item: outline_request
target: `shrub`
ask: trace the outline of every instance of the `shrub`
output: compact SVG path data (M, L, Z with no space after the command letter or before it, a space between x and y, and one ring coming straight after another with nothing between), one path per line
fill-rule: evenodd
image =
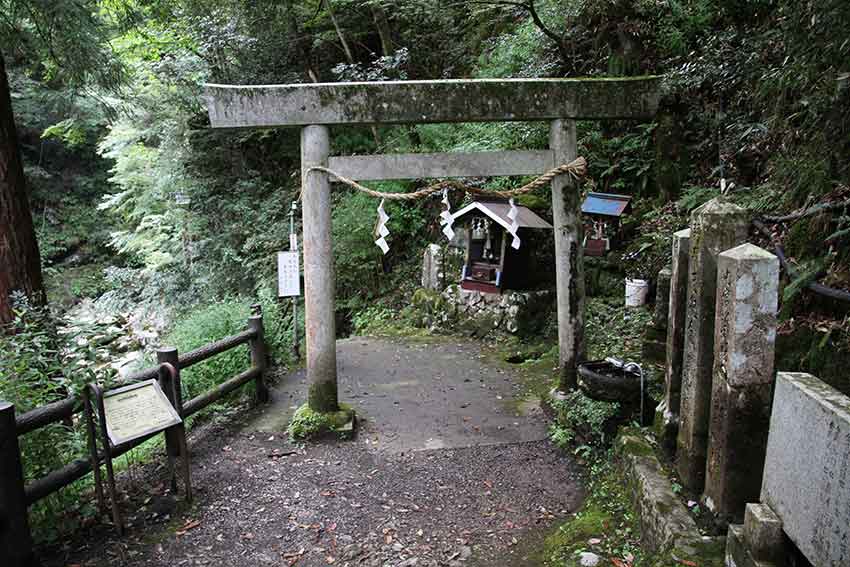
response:
M593 400L579 391L571 391L564 400L554 399L550 401L551 406L555 413L555 422L550 427L550 437L554 443L565 449L571 447L575 442L585 446L603 447L609 440L606 428L610 420L616 417L620 409L620 405L616 403Z
M180 352L188 352L231 335L244 331L251 311L250 306L257 301L246 298L229 298L198 308L177 319L172 330L163 340L163 344L176 346ZM248 368L249 356L247 346L240 346L218 355L181 372L184 401L211 389ZM288 354L291 343L291 313L284 313L282 306L273 300L270 293L262 292L259 301L263 308L265 335L269 352L276 361L289 361ZM243 390L252 395L254 390L250 387Z
M23 295L13 295L14 320L5 328L0 327L0 399L13 403L18 415L80 391L85 384L92 381L107 382L113 377L104 367L97 366L94 359L96 346L91 336L86 337L87 328L77 328L73 333L61 334L57 331L58 323L46 309L31 306ZM81 419L66 423L55 423L19 437L25 483L29 483L87 453ZM80 516L89 517L94 511L91 506L84 503L92 500L78 498L87 487L86 482L77 482L30 507L30 520L35 538L41 541L53 541L66 529L79 524Z

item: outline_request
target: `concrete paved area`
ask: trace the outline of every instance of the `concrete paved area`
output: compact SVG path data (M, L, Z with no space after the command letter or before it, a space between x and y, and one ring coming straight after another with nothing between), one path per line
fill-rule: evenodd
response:
M537 400L523 400L519 376L509 368L484 363L480 347L476 343L436 339L431 342L414 343L367 337L355 337L337 342L340 399L355 408L361 420L357 442L369 444L380 450L400 453L415 450L453 448L543 440L547 435L547 427ZM259 431L279 432L284 430L293 412L306 397L307 385L305 370L286 377L272 393L272 404L249 426Z

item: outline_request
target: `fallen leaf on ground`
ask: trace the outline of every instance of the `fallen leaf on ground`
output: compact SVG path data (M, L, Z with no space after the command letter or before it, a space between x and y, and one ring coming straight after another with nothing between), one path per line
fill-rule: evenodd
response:
M183 535L193 528L197 527L201 524L201 520L188 520L181 528L176 531L176 535L181 536Z

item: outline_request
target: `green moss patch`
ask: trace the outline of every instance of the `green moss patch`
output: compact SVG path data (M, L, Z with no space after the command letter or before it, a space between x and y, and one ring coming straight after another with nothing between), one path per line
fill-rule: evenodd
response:
M610 459L600 458L590 466L588 496L582 509L570 519L553 530L547 537L544 543L541 560L544 565L569 567L578 566L582 551L593 553L603 558L602 565L610 565L612 558L627 562L630 558L635 565L643 564L638 560L644 556L639 546L639 531L625 483L619 473L610 463Z
M621 429L618 440L616 444L616 451L621 455L650 456L654 454L654 450L652 446L643 436L640 429L628 427Z
M314 411L305 403L295 412L287 428L287 433L291 439L302 440L315 438L325 434L339 432L354 418L354 409L344 404L340 404L340 411L324 413Z

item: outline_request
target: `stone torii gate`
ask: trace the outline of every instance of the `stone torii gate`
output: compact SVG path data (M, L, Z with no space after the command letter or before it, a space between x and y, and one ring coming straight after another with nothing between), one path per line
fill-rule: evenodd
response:
M322 165L351 179L364 180L526 175L540 174L577 158L576 120L651 119L657 110L660 94L659 77L567 79L500 79L329 83L257 86L205 85L205 94L212 128L231 128L301 126L302 183L307 369L310 384L309 405L316 412L338 411L334 292L335 288L331 233L331 198L329 174L309 168ZM550 121L549 150L331 157L329 126L340 125L529 121ZM555 246L559 356L562 390L573 387L577 364L584 356L584 291L580 194L568 175L560 175L551 182Z

